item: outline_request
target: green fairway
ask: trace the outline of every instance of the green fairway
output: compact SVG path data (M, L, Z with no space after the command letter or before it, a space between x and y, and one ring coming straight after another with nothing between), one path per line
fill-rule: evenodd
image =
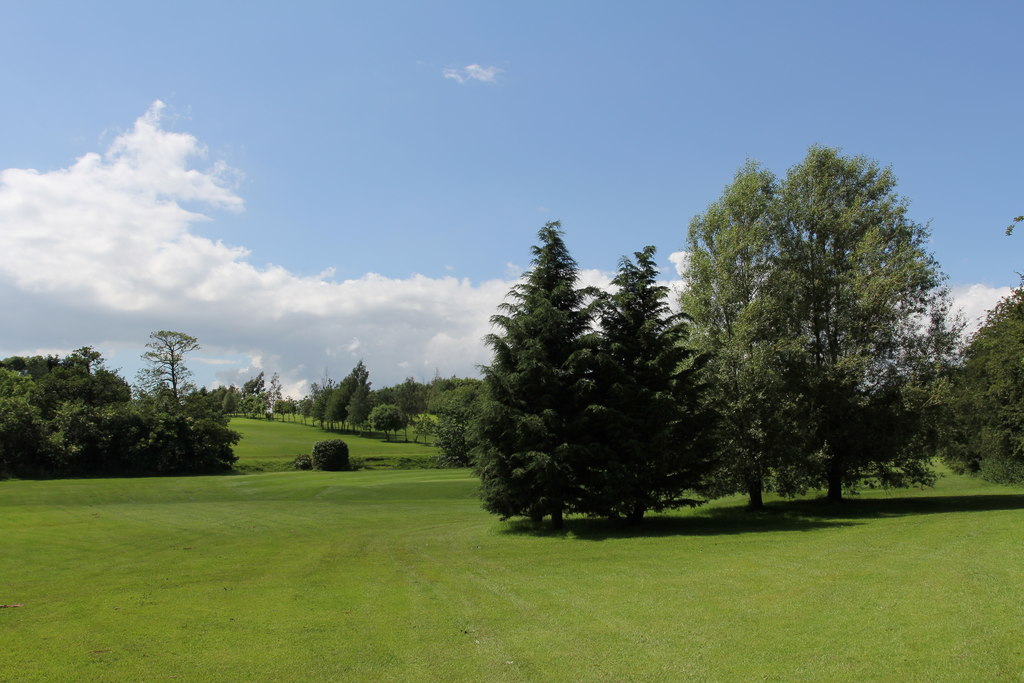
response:
M230 419L230 428L242 434L242 439L234 450L239 459L235 467L241 471L278 471L289 470L296 455L310 454L313 443L320 440L341 438L349 447L350 457L354 465L370 469L419 468L433 466L438 452L436 448L422 443L404 442L402 434L387 441L383 434L360 434L325 430L298 422L287 422L239 417Z
M0 482L0 604L21 606L0 609L0 681L164 680L215 681L399 680L529 681L722 680L1019 680L1024 674L1024 543L1024 491L957 477L944 478L935 490L872 494L838 509L818 502L771 503L766 513L746 514L737 499L717 502L703 510L651 518L637 531L571 518L562 534L501 522L479 510L473 477L465 470L410 471L292 472L208 477Z

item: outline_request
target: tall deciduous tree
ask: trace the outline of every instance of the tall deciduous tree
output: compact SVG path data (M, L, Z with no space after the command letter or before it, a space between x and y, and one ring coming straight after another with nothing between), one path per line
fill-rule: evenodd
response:
M932 453L913 447L928 405L927 382L933 375L935 363L950 355L954 336L947 325L948 298L937 263L927 249L928 229L907 217L907 202L895 192L896 182L891 170L863 157L844 157L836 149L814 146L802 162L790 170L781 186L776 236L785 307L785 332L796 341L785 361L805 401L806 442L815 454L815 472L826 481L829 500L841 501L843 487L867 478L889 485L930 482L934 477L928 465Z
M564 513L573 509L579 496L577 473L582 453L583 413L589 386L583 369L584 341L593 316L587 305L588 292L577 287L578 269L563 240L560 224L552 221L539 230L539 245L533 247L532 267L521 284L514 286L491 323L500 330L485 339L493 351L493 362L483 370L490 397L480 419L481 441L476 466L482 482L481 493L484 508L505 518L525 515L537 521L549 515L555 528L562 527Z
M187 353L200 349L197 338L181 332L161 330L152 333L146 347L150 350L143 354L142 359L150 366L140 371L139 379L148 390L167 389L176 401L181 401L183 392L190 386L189 381L192 374L183 361Z
M623 257L617 276L611 281L615 291L600 305L601 340L596 364L594 401L590 407L592 444L588 460L590 472L581 478L588 490L583 502L587 512L639 523L648 510L656 511L700 504L692 492L699 488L711 462L701 437L706 429L699 408L699 392L691 350L686 347L687 325L683 315L671 314L666 300L669 288L659 285L653 245L635 253L635 262Z
M799 487L802 455L794 436L791 420L794 395L787 390L779 361L781 348L787 342L777 321L782 304L781 281L775 269L778 253L774 224L777 188L774 174L749 161L737 174L720 198L690 222L688 240L688 263L683 276L686 286L682 297L683 309L693 318L691 343L706 361L707 406L716 413L714 445L720 464L707 489L713 495L747 493L751 508L762 508L765 488L788 492Z

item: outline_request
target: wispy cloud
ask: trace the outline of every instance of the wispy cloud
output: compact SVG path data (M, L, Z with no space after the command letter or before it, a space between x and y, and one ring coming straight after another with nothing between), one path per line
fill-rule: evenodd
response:
M453 80L460 84L464 84L470 81L476 81L488 83L495 83L500 70L494 66L482 66L478 64L471 64L459 69L448 68L442 72L443 78Z

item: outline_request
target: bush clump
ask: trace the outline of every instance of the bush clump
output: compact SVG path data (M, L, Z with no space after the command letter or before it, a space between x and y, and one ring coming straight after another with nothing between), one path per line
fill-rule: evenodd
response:
M350 469L348 445L340 439L333 439L315 442L310 456L312 469L330 471L340 471Z
M296 456L293 462L294 469L299 470L312 470L312 460L310 455L301 454Z

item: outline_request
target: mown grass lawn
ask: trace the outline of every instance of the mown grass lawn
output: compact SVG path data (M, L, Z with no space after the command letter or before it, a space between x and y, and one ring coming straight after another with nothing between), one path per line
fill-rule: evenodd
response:
M745 513L738 499L719 501L701 510L651 518L638 532L573 518L561 534L498 521L478 508L473 477L465 470L288 472L210 477L0 482L0 604L21 604L0 610L0 681L253 680L541 681L714 680L1020 680L1024 673L1024 491L948 476L934 490L872 494L838 508L817 502L773 503L765 514Z
M278 471L289 470L296 455L311 453L312 445L317 441L327 439L342 439L349 447L350 457L355 465L372 469L405 468L432 466L439 451L431 444L402 441L404 434L392 435L390 442L383 434L330 431L308 424L241 417L235 417L230 420L230 428L240 433L243 437L234 450L239 459L235 467L241 471ZM409 439L414 437L411 429Z

